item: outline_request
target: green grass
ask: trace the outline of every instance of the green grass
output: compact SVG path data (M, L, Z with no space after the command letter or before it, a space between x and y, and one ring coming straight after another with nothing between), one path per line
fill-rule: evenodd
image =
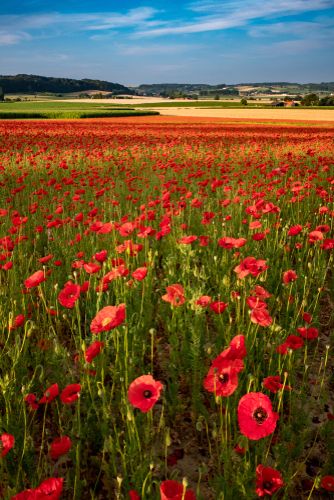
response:
M7 111L44 111L42 112L53 110L51 111L66 110L66 111L73 110L83 110L102 109L106 108L106 104L100 104L93 101L88 103L82 102L38 101L22 101L20 102L0 102L0 111L6 110ZM107 104L107 108L114 107L118 108L123 107L129 108L129 105L125 105L113 104L112 102Z
M56 102L51 101L47 102L8 102L0 103L0 119L71 119L109 117L136 116L155 115L160 113L155 111L147 110L142 111L125 105L112 104L104 105L96 103L68 102Z
M113 108L93 105L88 104L88 106L82 103L52 103L13 103L5 104L0 106L0 119L3 120L17 119L21 118L26 119L36 118L45 119L61 119L96 118L101 118L125 116L135 116L158 115L158 111L153 111L147 110L143 111L127 107L118 107Z

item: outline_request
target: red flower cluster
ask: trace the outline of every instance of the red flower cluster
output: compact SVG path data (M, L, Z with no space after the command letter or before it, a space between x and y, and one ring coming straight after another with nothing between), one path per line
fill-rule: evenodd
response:
M59 500L63 489L63 478L50 478L43 481L37 488L25 490L13 496L10 500Z
M35 395L30 393L24 398L26 403L30 406L31 409L36 410L40 404L48 404L52 402L59 394L59 387L57 383L50 386L44 393L42 398L37 402L37 399ZM80 395L81 388L81 384L68 384L63 390L60 395L61 402L65 404L70 404L78 399Z
M212 392L217 396L227 397L234 393L238 385L238 375L244 368L243 359L247 353L245 345L244 335L238 335L231 340L229 347L222 352L219 356L214 359L207 375L203 383L204 388L210 392Z
M250 318L252 322L261 326L266 327L271 325L273 320L269 313L267 309L267 304L264 300L272 295L259 285L253 290L254 295L249 296L246 301L248 306L251 310Z
M174 285L167 286L166 291L167 289L167 294L163 295L162 298L164 301L168 302L174 307L178 307L185 303L185 301L184 288L179 284L172 284Z
M160 500L196 500L195 493L191 490L185 491L184 486L180 483L174 480L165 480L160 485Z
M234 270L237 274L239 279L242 279L250 274L255 277L256 277L267 269L266 261L261 259L258 260L251 256L245 258L239 265L234 268Z
M15 443L15 439L13 435L5 433L3 433L0 437L0 445L1 457L5 457L7 454L13 447Z

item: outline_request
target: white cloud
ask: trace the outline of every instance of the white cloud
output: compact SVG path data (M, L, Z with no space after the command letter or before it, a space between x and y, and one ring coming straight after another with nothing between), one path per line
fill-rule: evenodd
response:
M3 30L0 30L0 45L14 45L19 43L22 41L26 41L32 38L31 37L28 33L27 33L19 31L15 32L11 32Z
M59 33L70 29L73 31L97 31L108 30L118 28L145 28L160 25L159 21L154 21L153 18L158 11L150 7L140 7L131 9L124 13L110 12L82 13L66 13L52 12L44 14L34 14L0 15L0 33L2 27L6 27L6 32L10 33L16 30L22 30L32 32L48 29L51 35L54 28Z
M152 37L168 35L186 34L206 32L242 27L255 20L266 19L285 16L296 15L305 12L323 10L334 6L334 0L278 0L274 1L270 0L244 0L240 5L240 1L228 0L224 2L220 1L215 2L211 0L204 0L189 4L188 9L199 15L191 22L181 21L170 21L168 26L161 27L154 29L146 29L138 32L136 36L145 37Z
M158 55L160 54L165 56L171 54L177 54L197 50L201 48L199 45L181 44L167 44L159 44L143 46L137 45L120 45L115 47L118 53L122 55L129 56L135 56Z

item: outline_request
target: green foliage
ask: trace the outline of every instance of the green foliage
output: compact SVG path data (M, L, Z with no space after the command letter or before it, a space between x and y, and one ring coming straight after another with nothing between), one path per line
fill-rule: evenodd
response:
M304 106L317 106L319 103L319 98L317 94L313 93L305 95L302 99L300 103Z
M61 78L47 77L36 75L19 74L14 76L0 76L0 85L4 88L6 93L25 93L44 92L63 93L78 92L88 90L100 90L113 92L115 94L132 94L135 92L127 87L120 84L97 80L89 79L75 80L77 79Z

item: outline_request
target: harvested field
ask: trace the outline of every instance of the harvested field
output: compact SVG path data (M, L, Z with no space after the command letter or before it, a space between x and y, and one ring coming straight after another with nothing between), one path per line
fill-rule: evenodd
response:
M334 121L334 110L308 109L257 109L223 108L219 109L187 108L151 108L158 111L163 115L189 117L224 118L255 119L279 120L324 121Z

